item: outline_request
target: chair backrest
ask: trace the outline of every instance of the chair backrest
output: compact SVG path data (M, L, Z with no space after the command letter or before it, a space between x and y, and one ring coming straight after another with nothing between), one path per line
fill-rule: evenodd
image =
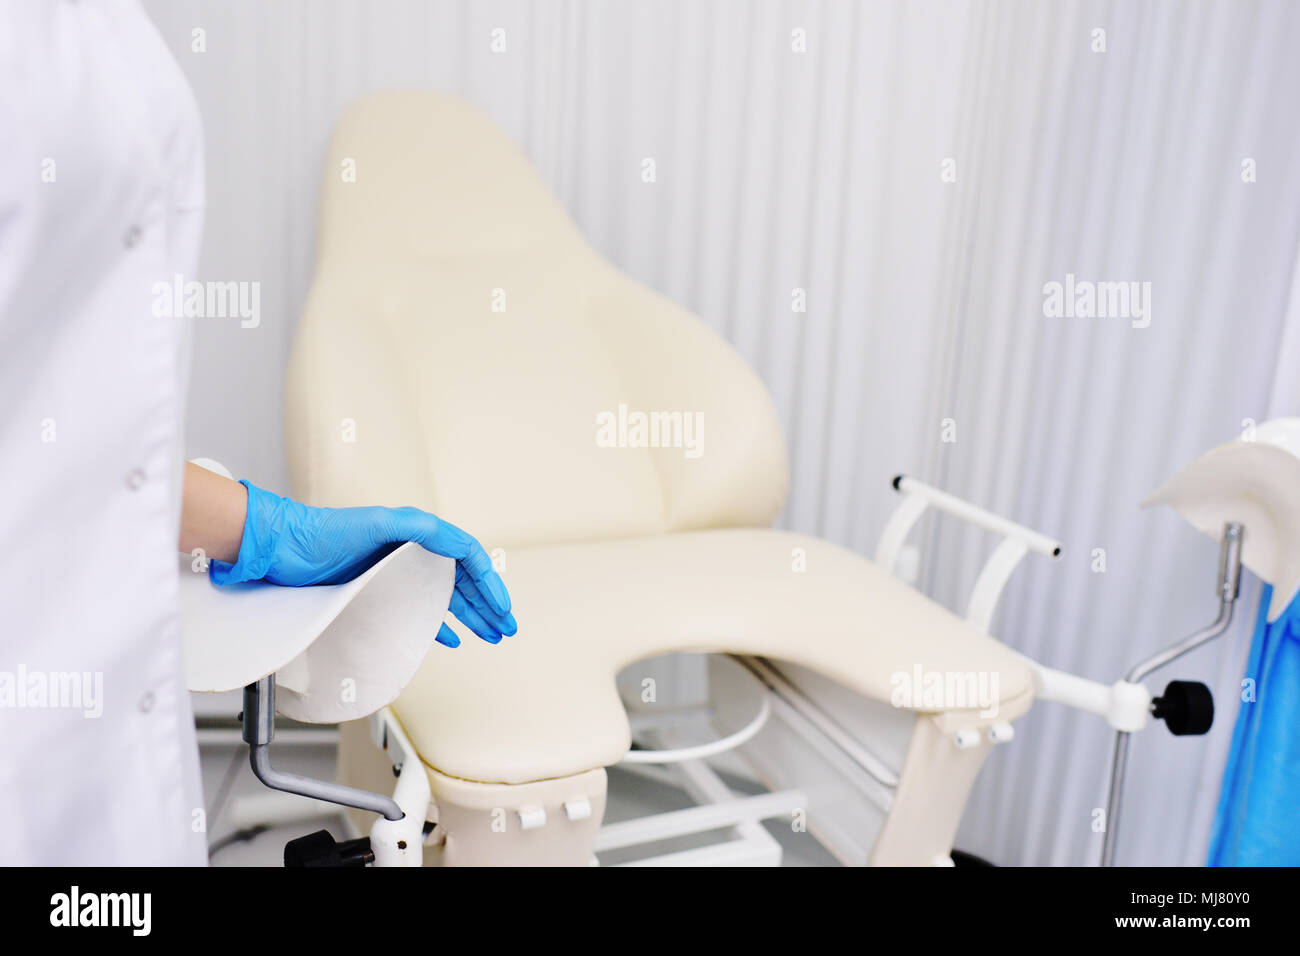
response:
M625 276L595 253L516 147L489 119L454 97L424 92L393 92L369 97L347 108L336 128L326 165L317 242L316 273L293 348L287 384L286 432L294 495L316 505L388 504L421 506L461 525L490 547L593 540L710 527L767 525L780 512L787 487L787 463L779 423L762 383L725 342L694 316Z

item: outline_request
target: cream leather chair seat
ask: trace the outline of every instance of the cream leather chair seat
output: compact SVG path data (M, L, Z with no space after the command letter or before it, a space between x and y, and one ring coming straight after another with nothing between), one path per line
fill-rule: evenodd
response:
M998 672L999 712L1018 712L1032 694L1030 672L1016 655L865 559L827 542L797 534L740 529L668 535L622 541L522 549L511 553L505 574L520 625L520 633L495 647L468 636L457 650L437 645L393 708L426 764L446 775L477 781L515 784L569 775L617 763L630 748L629 724L615 686L615 674L633 662L673 651L713 651L749 654L804 665L874 700L890 702L892 674L912 675L917 664L926 672L955 673ZM791 572L793 550L803 548L810 572Z
M370 96L344 111L325 162L315 276L293 349L286 392L286 434L294 496L317 506L377 504L421 506L471 532L492 552L501 551L520 631L492 647L458 626L460 649L435 648L393 709L429 769L444 863L588 863L604 805L605 768L626 753L630 737L614 677L628 663L676 650L730 651L795 662L878 701L889 701L892 675L915 671L998 674L1003 722L1022 714L1031 701L1030 674L1015 655L864 559L825 542L767 530L783 508L789 472L779 420L761 381L727 343L690 312L625 276L595 252L513 143L482 114L444 94L401 92ZM873 850L875 862L927 862L946 857L968 792L991 744L953 747L953 732L986 729L989 716L959 706L916 716L891 810ZM699 446L598 441L598 422L623 411L698 417ZM357 786L391 787L391 770L356 727L346 727L340 751L341 776ZM499 840L499 811L514 808L518 819L558 821L538 828L509 823L509 840ZM628 189L646 189L631 158L626 168L587 172L626 177ZM795 548L806 550L806 570L796 570Z

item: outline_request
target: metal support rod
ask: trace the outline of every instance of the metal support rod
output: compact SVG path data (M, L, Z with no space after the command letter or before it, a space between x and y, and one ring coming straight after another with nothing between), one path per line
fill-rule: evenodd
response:
M275 708L274 697L274 673L246 686L243 692L243 738L250 746L250 766L255 776L269 788L381 814L386 820L397 821L403 819L404 814L400 807L391 797L335 783L277 770L270 764L269 745L274 735Z
M894 488L905 495L916 497L931 506L999 535L1024 541L1027 549L1054 559L1060 558L1061 546L1059 542L1029 528L1009 520L951 494L904 475L898 475L893 482Z
M1124 678L1131 683L1138 683L1150 674L1224 633L1232 621L1234 606L1240 593L1241 557L1244 529L1239 523L1227 523L1224 528L1221 544L1217 588L1220 605L1215 621L1182 641L1163 650L1134 666ZM1131 733L1117 730L1114 744L1101 863L1105 867L1113 866Z

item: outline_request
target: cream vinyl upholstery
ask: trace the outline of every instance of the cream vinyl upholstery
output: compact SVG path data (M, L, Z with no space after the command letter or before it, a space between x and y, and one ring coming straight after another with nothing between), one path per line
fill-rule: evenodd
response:
M810 537L772 531L739 529L519 550L509 553L505 575L521 633L495 647L469 637L455 650L436 645L395 707L412 743L430 765L449 775L482 781L516 783L574 773L619 762L630 744L627 720L613 678L626 664L671 651L735 651L803 664L871 698L890 701L893 675L921 670L966 673L997 671L1003 721L1027 707L1032 690L1028 671L1010 651L854 553ZM791 572L794 549L805 551L808 571Z
M416 505L452 520L501 553L520 633L493 647L458 626L461 648L435 647L393 708L444 793L452 780L514 785L587 773L618 761L629 746L628 723L615 689L615 674L631 662L675 650L730 651L801 663L873 699L889 701L893 674L915 670L997 673L1002 721L1022 713L1032 696L1031 673L1016 655L860 556L812 538L766 530L784 504L787 464L779 423L761 382L728 345L697 318L618 272L594 252L512 143L486 118L452 97L414 92L375 95L348 108L338 125L326 165L315 277L290 362L287 433L295 496L314 505ZM596 417L620 407L703 414L702 455L692 459L680 448L601 448L596 441ZM987 717L972 710L935 716L930 736L913 744L917 763L936 764L946 726L987 724ZM982 756L973 752L953 795L952 829Z
M314 505L416 504L460 524L490 548L616 538L701 528L768 525L782 507L787 483L784 443L762 383L719 336L688 312L622 275L593 251L517 149L488 119L456 99L425 93L389 93L356 103L340 119L326 165L314 279L291 360L287 394L287 441L295 492ZM680 449L609 449L596 445L596 415L622 405L639 410L700 412L705 424L703 455L689 460ZM347 162L355 163L355 182L343 181ZM355 441L343 440L348 422L355 423Z

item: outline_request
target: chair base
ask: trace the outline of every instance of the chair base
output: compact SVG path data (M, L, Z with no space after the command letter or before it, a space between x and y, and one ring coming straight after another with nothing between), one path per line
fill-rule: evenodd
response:
M878 783L862 791L870 812L858 817L842 799L833 807L808 805L798 789L802 781L792 778L811 771L814 781L836 768L831 763L821 772L807 763L835 741L808 738L820 733L793 713L740 751L763 783L777 794L736 799L702 760L680 765L679 771L687 773L686 788L708 810L673 812L601 829L606 803L606 769L519 784L485 783L450 777L426 766L433 798L428 817L436 824L424 847L424 865L584 866L593 864L602 845L632 846L698 823L696 815L709 824L695 829L737 824L735 834L753 839L644 861L682 864L715 862L780 863L780 850L758 823L762 818L791 815L783 803L779 812L766 804L800 794L794 806L805 808L809 832L843 863L894 866L952 865L949 854L970 790L993 744L969 715L914 715L900 772L883 793ZM349 785L382 793L393 786L393 769L361 721L340 728L339 779ZM351 822L358 832L367 832L374 816L352 810ZM958 747L953 740L961 732L972 734L975 742Z
M594 861L594 842L604 814L606 795L606 772L601 768L570 776L515 785L477 782L450 777L426 766L433 797L429 818L437 825L425 845L424 865L461 866L587 866ZM339 780L350 785L381 793L392 789L394 776L387 758L371 741L365 721L353 721L340 727ZM376 815L354 810L348 812L352 823L359 832L368 832Z

